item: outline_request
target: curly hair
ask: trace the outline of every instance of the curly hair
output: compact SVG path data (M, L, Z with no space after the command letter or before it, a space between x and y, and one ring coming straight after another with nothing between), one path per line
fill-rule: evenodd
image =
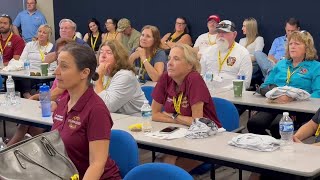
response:
M286 46L286 51L285 55L286 59L292 59L289 52L289 45L291 40L295 40L305 44L305 60L318 60L317 51L314 45L314 41L313 38L309 32L305 31L294 31L288 38L288 42Z

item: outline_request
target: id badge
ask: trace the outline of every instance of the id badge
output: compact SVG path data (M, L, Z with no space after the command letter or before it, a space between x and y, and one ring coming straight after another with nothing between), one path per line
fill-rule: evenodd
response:
M222 82L222 77L218 75L216 76L214 76L213 80L218 82Z

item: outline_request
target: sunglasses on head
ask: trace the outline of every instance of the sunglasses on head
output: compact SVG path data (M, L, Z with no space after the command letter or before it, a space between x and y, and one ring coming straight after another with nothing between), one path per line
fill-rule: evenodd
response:
M0 17L11 17L9 15L5 14L1 14Z
M219 28L229 28L229 26L231 31L235 31L235 27L233 25L227 24L218 24L217 26L217 30Z

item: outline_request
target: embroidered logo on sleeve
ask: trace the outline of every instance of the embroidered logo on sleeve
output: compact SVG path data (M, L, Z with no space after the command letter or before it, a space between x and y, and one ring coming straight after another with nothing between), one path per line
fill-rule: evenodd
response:
M55 113L53 120L62 121L63 121L64 117L62 115L56 114Z
M81 124L80 117L79 116L75 116L70 119L68 119L68 124L70 129L76 129L78 125L79 127Z
M228 57L227 62L228 67L229 66L233 66L234 65L236 61L236 57Z

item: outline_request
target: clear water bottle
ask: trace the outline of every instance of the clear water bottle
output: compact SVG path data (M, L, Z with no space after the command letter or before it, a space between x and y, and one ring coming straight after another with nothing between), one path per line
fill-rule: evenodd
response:
M213 76L214 78L213 72L210 71L206 72L206 73L204 77L205 82L209 91L212 97L214 92L214 91Z
M7 96L10 101L8 104L12 104L15 98L15 84L13 79L11 75L9 75L6 82L7 94Z
M151 132L152 128L151 122L152 120L152 110L150 105L149 104L148 100L145 100L143 106L141 108L142 124L142 130L145 132Z
M28 75L30 74L30 60L29 59L25 59L24 62L24 66L25 74Z
M51 115L51 104L50 87L48 85L44 84L41 86L40 87L39 92L40 94L40 98L39 96L40 101L42 116L43 117L50 117Z
M1 70L4 66L3 60L3 56L0 52L0 68Z
M284 111L283 116L279 123L279 132L281 136L281 149L285 150L286 151L293 151L293 146L292 148L293 141L294 125L292 120L289 116L289 113Z
M3 148L4 149L7 147L5 143L4 143L2 138L0 136L0 152Z

